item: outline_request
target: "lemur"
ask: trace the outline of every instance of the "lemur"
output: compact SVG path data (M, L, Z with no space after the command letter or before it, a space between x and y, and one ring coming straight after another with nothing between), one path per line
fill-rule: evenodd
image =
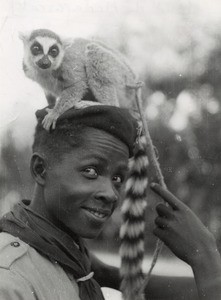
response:
M121 106L128 106L129 101L134 102L136 85L136 76L121 53L100 42L81 38L66 39L47 29L38 29L33 31L29 35L20 34L24 47L23 69L27 77L39 83L44 90L49 103L53 102L54 96L57 100L55 106L47 109L48 113L43 120L43 125L46 130L55 128L57 119L60 115L73 106L80 108L88 105L91 103L80 100L92 100L102 104ZM92 93L88 98L88 92Z

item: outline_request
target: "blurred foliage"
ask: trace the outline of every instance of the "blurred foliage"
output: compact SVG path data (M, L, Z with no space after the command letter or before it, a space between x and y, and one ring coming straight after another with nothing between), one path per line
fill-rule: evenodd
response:
M221 100L221 19L215 15L207 14L202 2L198 1L187 1L164 0L159 6L159 1L137 1L137 10L121 14L115 18L115 26L106 23L97 33L98 36L114 45L129 58L131 64L145 83L143 98L151 134L168 188L194 210L204 223L213 233L221 246L221 132L221 116L220 112ZM1 199L7 202L10 197L15 201L19 198L31 197L33 183L30 177L28 167L28 157L30 157L30 149L17 150L9 131L1 151L2 161L0 180ZM120 213L118 209L99 238L105 248L112 249L119 244L118 232L120 221ZM153 227L154 207L157 201L150 192L147 213L147 243L148 250L152 250L155 244L155 239L150 231Z

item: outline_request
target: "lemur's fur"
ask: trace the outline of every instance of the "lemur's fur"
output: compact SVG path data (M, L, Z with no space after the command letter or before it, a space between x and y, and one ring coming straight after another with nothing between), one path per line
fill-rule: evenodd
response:
M133 102L135 97L135 89L131 88L136 82L136 76L127 63L124 57L117 51L98 41L93 41L81 38L69 39L63 39L53 32L45 29L33 30L30 35L21 35L24 45L24 51L23 68L26 76L40 84L44 90L48 99L52 99L51 95L57 98L56 106L52 109L48 109L48 114L43 121L44 128L49 130L51 126L54 128L58 117L65 111L71 107L76 106L77 109L90 103L81 102L82 99L89 100L86 96L89 90L94 95L93 99L100 103L117 106L128 106L128 103ZM50 50L56 48L54 51L55 56Z
M142 265L144 253L144 243L145 221L145 210L147 203L147 198L148 176L147 171L149 164L146 152L146 140L144 135L138 139L138 143L135 148L134 155L129 164L129 173L125 188L125 199L122 206L122 223L120 231L121 244L120 248L121 262L121 266L120 270L122 278L121 287L120 286L124 300L144 300L143 289L144 276L142 272Z

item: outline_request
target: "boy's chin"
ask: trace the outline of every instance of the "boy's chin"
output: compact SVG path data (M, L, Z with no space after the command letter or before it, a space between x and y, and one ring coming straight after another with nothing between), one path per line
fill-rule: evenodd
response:
M82 236L81 237L85 239L95 239L99 236L100 232L99 233L93 234L89 234Z

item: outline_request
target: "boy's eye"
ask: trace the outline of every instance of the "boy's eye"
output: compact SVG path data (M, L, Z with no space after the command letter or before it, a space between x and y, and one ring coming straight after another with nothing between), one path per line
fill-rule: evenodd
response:
M119 175L115 175L112 179L114 182L118 183L122 183L123 182L123 178Z
M88 167L84 169L84 174L88 177L94 179L92 178L97 178L98 174L95 168L91 167Z

